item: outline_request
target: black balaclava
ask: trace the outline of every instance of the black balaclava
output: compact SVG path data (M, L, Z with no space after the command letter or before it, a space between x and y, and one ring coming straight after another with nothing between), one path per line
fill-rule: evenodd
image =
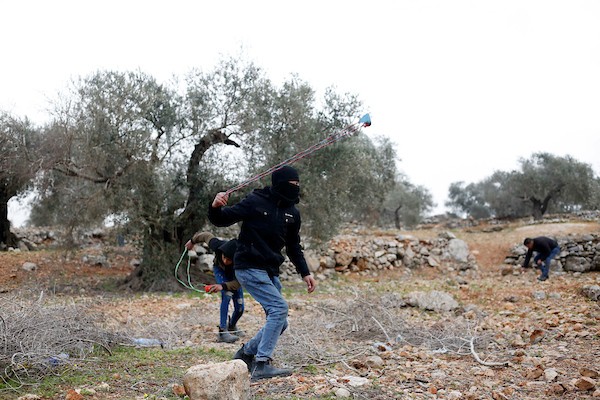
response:
M299 202L299 196L300 190L299 186L289 183L289 181L299 181L299 175L295 168L288 165L286 165L281 168L273 172L271 176L272 186L272 190L275 195L281 199L281 201L287 205L295 204Z

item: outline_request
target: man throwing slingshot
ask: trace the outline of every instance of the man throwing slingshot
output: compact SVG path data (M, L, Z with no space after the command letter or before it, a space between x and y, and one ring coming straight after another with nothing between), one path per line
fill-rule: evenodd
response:
M279 269L285 258L281 252L285 245L287 255L306 284L309 294L315 290L316 282L309 270L301 247L299 231L301 226L300 213L295 206L299 200L300 185L298 172L291 166L285 165L271 174L272 185L252 192L237 204L228 207L229 194L225 192L218 193L209 208L208 218L214 225L224 227L242 221L237 247L234 257L235 276L245 290L265 308L266 320L264 326L233 356L246 362L253 381L261 379L290 375L293 370L278 368L271 365L272 357L279 337L287 327L288 305L281 293L282 286L279 277Z

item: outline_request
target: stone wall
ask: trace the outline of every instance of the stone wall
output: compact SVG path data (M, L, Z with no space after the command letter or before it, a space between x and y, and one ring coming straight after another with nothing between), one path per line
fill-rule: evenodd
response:
M321 274L321 278L337 274L356 273L362 275L377 275L379 271L404 267L411 269L422 267L440 268L446 271L453 271L461 275L478 270L478 266L466 243L450 232L442 232L435 239L421 240L413 236L400 234L394 235L383 233L376 235L367 231L358 231L334 237L322 251L307 250L305 253L311 272ZM67 241L64 232L48 228L28 228L14 231L20 240L20 251L33 251L46 248L57 248L65 245ZM98 247L110 245L115 246L121 239L128 243L130 238L119 239L118 233L108 229L77 232L69 236L71 243L80 248ZM212 267L213 255L204 248L197 248L198 258L197 264L201 269L209 271ZM281 268L281 279L299 278L293 265L286 259Z
M48 227L34 227L30 228L16 228L12 229L13 233L18 237L18 249L22 251L34 251L44 249L51 249L69 247L77 247L81 248L111 245L118 246L132 241L131 238L127 238L112 229L107 228L101 229L80 230L69 232L60 229Z
M442 232L435 239L421 240L413 236L400 234L393 236L380 236L356 234L337 236L330 241L325 251L321 252L307 251L305 253L312 272L326 277L340 273L344 274L355 273L366 276L377 276L379 271L390 270L403 267L411 269L422 267L438 268L445 271L453 271L460 275L470 274L476 272L478 268L475 258L470 252L466 243L450 232ZM281 268L282 273L281 278L285 279L296 276L293 265L287 260Z
M579 272L600 271L600 234L586 234L584 235L573 235L565 237L558 237L554 238L558 242L562 252L553 260L551 267L551 271L564 271ZM506 258L504 262L506 264L519 267L523 264L526 255L527 249L524 245L520 244L513 247L510 253Z

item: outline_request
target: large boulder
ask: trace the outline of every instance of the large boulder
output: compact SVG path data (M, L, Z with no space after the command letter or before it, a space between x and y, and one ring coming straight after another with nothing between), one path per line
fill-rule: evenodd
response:
M564 265L564 269L568 271L579 272L587 272L591 270L591 263L584 257L570 256L567 257Z
M467 263L470 252L467 243L460 239L451 239L448 244L448 252L453 260L464 263Z
M250 385L247 366L243 361L239 360L230 361L212 364L201 364L190 367L186 372L183 378L183 382L186 393L191 400L220 400L224 399L237 400L245 400L249 399Z
M460 305L458 303L449 293L432 290L434 291L427 292L415 291L408 294L405 300L408 305L428 310L439 312L445 312L457 309Z

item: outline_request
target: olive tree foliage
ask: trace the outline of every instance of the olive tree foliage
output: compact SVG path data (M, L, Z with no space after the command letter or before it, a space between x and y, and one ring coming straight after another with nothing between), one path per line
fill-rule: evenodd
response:
M22 119L0 110L0 250L6 246L17 246L16 237L11 232L8 217L8 202L14 197L25 194L31 187L38 171L44 167L39 156L40 147L40 129L33 126L28 119Z
M474 183L466 184L461 181L459 182L453 182L449 187L448 200L444 205L457 214L466 214L471 217L479 219L483 218L487 218L491 216L491 210L488 204L486 203L482 183Z
M531 208L531 212L534 219L541 219L546 212L571 212L580 210L586 205L594 190L594 186L597 181L590 165L576 160L570 156L561 157L546 153L536 153L529 159L520 160L522 174L516 176L513 189L513 193L529 204Z
M361 131L321 149L298 161L294 166L299 170L301 182L301 200L299 206L303 220L303 235L315 244L321 243L332 236L342 223L355 219L366 221L372 219L382 202L388 187L395 173L395 154L390 143L383 140L372 140ZM321 103L317 101L314 90L305 82L293 76L279 88L273 88L273 92L263 98L261 105L255 109L255 121L259 127L258 134L245 144L246 159L252 173L261 172L284 161L335 133L358 121L364 112L361 102L353 95L336 93L333 88L327 89ZM271 181L265 180L256 184L269 185Z
M598 175L594 180L594 181L591 185L591 191L590 195L583 208L586 210L600 210L600 178Z
M486 178L476 185L483 194L483 198L486 199L485 204L485 209L490 212L480 216L476 214L470 213L474 218L485 218L493 216L497 218L517 218L531 215L531 210L527 203L512 190L516 187L516 180L520 179L520 172L516 171L505 172L503 171L495 171L490 177Z
M190 146L191 152L187 159L184 173L188 195L185 205L185 209L180 218L189 228L196 229L205 225L207 205L217 191L232 185L245 175L246 170L238 162L242 155L242 151L235 151L245 141L252 141L259 128L255 122L256 103L262 103L270 93L271 82L265 77L261 69L253 64L234 59L228 59L220 62L213 71L207 73L199 70L194 70L187 75L185 81L185 92L181 106L182 116L186 122L185 129L195 139ZM237 156L232 158L223 149L229 145ZM192 231L185 231L185 237L191 237Z
M387 194L383 205L379 224L385 227L392 226L397 229L410 228L414 227L420 223L435 205L433 198L428 189L420 185L413 185L405 175L399 174L396 178L392 188Z
M87 226L100 223L109 215L121 215L137 229L155 236L162 226L161 211L169 205L164 199L165 184L170 180L169 169L165 167L167 161L176 157L176 144L183 139L179 133L180 121L175 108L173 93L150 76L137 72L122 73L109 71L101 72L74 82L56 105L53 122L46 132L48 144L47 159L51 168L45 175L40 187L40 200L33 210L34 218L53 218L69 227ZM48 213L43 210L53 209L55 213Z
M450 200L446 205L476 218L484 218L490 216L501 218L511 218L531 216L535 219L541 219L546 212L559 213L571 212L597 207L598 180L589 164L580 162L569 156L561 157L546 153L534 153L530 158L520 160L521 170L508 172L498 171L480 182L466 185L462 182L453 183L448 191Z
M306 162L304 167L306 172L305 187L303 198L305 205L303 212L310 224L310 237L319 242L330 238L343 223L354 221L371 226L376 225L386 193L392 188L395 171L395 154L389 142L378 138L372 141L365 133L358 133L331 146Z

